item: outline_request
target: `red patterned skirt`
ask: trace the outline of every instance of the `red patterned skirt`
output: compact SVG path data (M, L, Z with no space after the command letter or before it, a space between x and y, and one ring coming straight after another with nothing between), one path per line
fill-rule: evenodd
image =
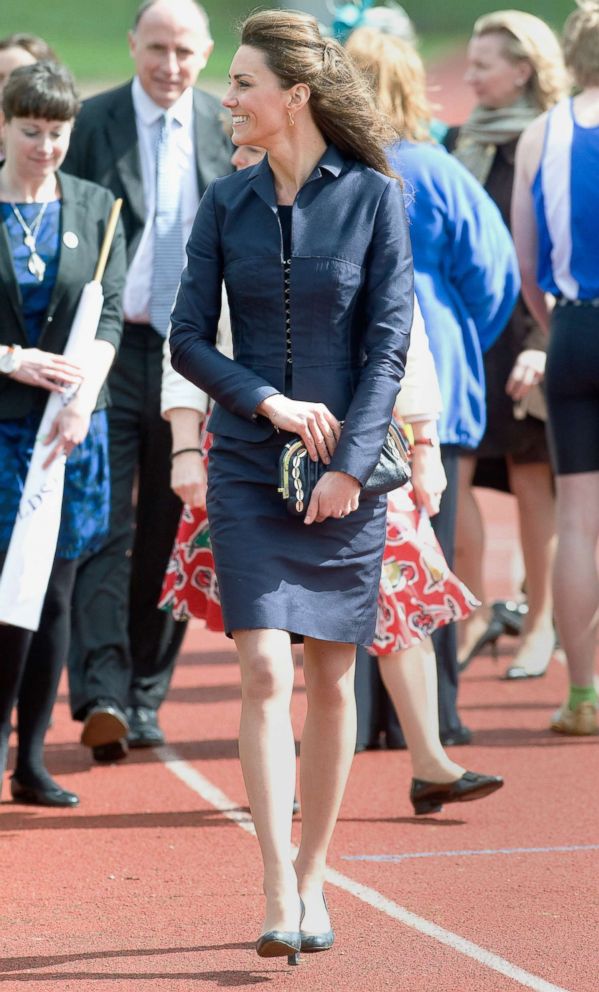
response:
M449 569L426 514L418 510L414 502L412 488L409 484L389 495L386 539L378 601L378 614L375 640L370 650L374 655L384 655L413 646L445 624L467 617L479 603L467 588ZM206 508L191 509L185 505L163 585L159 607L170 610L177 621L200 617L211 631L224 631L218 589L211 548Z

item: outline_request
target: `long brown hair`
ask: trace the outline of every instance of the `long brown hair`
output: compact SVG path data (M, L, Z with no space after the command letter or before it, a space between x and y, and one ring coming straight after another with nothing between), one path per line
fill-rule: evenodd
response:
M411 141L430 141L430 124L433 114L426 92L426 78L423 63L413 45L399 38L370 27L362 27L352 32L346 43L346 49L356 65L369 81L378 107L386 115L398 132Z
M253 14L242 25L241 44L256 48L264 54L268 67L279 79L283 90L302 82L310 88L310 107L313 119L326 141L332 142L344 153L389 176L396 177L386 158L386 149L397 140L397 133L386 118L376 108L366 80L360 74L345 51L336 41L322 36L315 17L296 11L268 10Z

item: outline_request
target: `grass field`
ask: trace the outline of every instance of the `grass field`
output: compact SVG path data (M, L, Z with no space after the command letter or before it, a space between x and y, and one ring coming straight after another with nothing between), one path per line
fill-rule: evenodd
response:
M54 45L60 58L67 63L80 81L114 81L126 78L132 70L125 39L139 0L0 0L0 36L16 31L28 31L41 35ZM441 3L437 0L404 0L404 5L413 18L423 41L423 54L431 58L467 35L475 17L502 6L497 0L459 0L454 3ZM250 10L271 5L250 0L205 0L215 41L215 50L207 70L211 78L224 80L236 42L235 26ZM523 0L517 6L543 17L559 28L574 5L571 0ZM290 8L296 5L289 0Z

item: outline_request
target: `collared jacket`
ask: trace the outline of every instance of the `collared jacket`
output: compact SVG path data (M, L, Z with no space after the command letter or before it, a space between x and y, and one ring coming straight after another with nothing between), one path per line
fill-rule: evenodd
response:
M378 460L403 372L412 319L413 287L411 249L400 184L355 160L344 158L336 147L330 145L293 203L290 272L290 316L293 369L291 395L294 399L324 403L345 425L330 467L365 482ZM285 391L286 348L285 263L272 173L266 157L259 165L213 182L203 198L188 245L188 260L172 317L171 347L173 367L217 401L208 425L212 432L255 443L269 437L274 429L267 419L256 416L256 407L267 397ZM234 359L221 355L215 347L224 278L230 306Z
M438 378L423 319L418 302L415 296L409 348L406 358L405 372L395 406L395 415L408 421L427 420L437 420L442 410L442 404ZM166 337L163 350L163 367L161 387L161 413L166 420L170 420L171 410L184 408L198 413L201 423L209 410L209 396L173 369L171 360L169 336ZM232 358L232 344L229 309L226 293L223 294L216 344L218 350Z

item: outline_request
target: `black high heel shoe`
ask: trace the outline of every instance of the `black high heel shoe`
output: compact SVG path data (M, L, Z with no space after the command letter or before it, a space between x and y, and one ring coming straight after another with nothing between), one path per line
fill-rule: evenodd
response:
M256 943L256 951L259 956L264 958L279 957L287 957L288 965L299 966L302 940L300 931L283 931L274 929L261 934ZM300 929L304 914L304 905L300 898Z
M334 943L335 935L331 926L328 931L317 933L310 933L300 930L301 936L301 951L307 953L314 953L331 949ZM326 898L323 891L322 896L327 914L329 914Z
M481 653L487 645L491 646L494 658L496 655L496 643L499 637L505 633L505 627L501 620L493 615L490 620L486 629L483 633L477 640L466 657L458 662L458 671L461 672L465 671L475 657Z
M423 815L440 812L444 804L472 801L486 797L501 788L505 782L500 776L488 776L466 770L460 779L449 783L433 783L417 779L412 779L410 798L416 815Z
M491 608L494 616L503 624L505 634L511 636L520 636L522 633L525 619L528 612L528 606L526 602L519 602L512 600L500 600L493 603Z

